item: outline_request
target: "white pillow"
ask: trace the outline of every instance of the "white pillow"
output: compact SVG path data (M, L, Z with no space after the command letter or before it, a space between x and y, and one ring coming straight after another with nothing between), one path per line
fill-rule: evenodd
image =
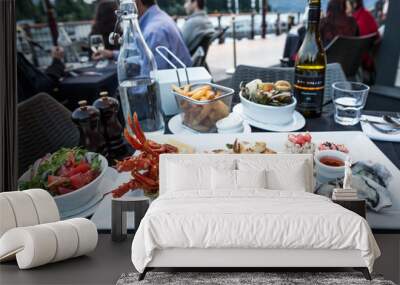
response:
M173 163L169 163L168 168L167 187L168 191L183 191L197 189L211 189L211 167L202 167L190 165L181 164Z
M289 157L271 156L267 158L241 159L238 160L238 170L247 170L258 171L265 168L266 172L267 188L273 190L303 191L312 191L312 170L310 166L309 158L297 158L293 156Z
M225 170L212 168L211 175L212 173L212 190L236 190L246 188L267 188L267 181L266 170Z
M281 169L268 169L267 174L268 188L274 190L300 191L307 192L308 178L306 168L307 166L305 162L300 163L294 163L291 167L290 172L286 171L282 171Z
M266 188L268 187L267 180L267 172L264 168L263 170L236 170L236 174L237 188Z
M212 182L212 190L236 190L237 186L236 175L236 170L224 169L220 169L212 168L211 172Z

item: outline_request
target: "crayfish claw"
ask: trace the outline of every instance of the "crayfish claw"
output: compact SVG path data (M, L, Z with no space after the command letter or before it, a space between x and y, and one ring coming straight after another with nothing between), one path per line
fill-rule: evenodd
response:
M143 131L140 126L137 114L135 112L132 119L132 115L127 117L127 126L124 130L124 136L127 142L134 148L140 151L139 155L136 155L117 162L115 167L119 172L126 171L130 171L133 179L127 183L121 185L112 191L105 194L104 196L112 193L113 197L117 198L122 196L126 193L131 190L143 189L147 193L158 193L159 185L159 155L163 153L177 153L178 149L173 146L166 144L160 144L150 140L147 140ZM134 136L131 135L132 132Z

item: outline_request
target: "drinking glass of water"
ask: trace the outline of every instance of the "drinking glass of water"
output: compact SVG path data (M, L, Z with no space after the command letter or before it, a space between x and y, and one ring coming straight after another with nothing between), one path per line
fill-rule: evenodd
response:
M362 83L356 82L350 82L344 81L342 82L337 82L332 85L333 91L333 99L335 111L334 118L336 123L347 126L351 126L360 122L361 112L365 105L370 87Z

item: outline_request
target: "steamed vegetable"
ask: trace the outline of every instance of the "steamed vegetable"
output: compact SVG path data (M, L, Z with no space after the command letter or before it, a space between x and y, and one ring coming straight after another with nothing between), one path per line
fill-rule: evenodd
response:
M256 79L248 83L241 82L240 87L240 91L243 97L253 102L264 105L277 106L284 106L293 103L292 92L291 94L292 86L288 81L282 80L277 81L273 83L271 82L263 82L259 79Z

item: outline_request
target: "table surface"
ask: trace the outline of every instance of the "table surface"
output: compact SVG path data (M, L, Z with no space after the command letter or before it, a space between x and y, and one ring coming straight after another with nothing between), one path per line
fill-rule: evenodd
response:
M111 234L99 234L99 241L96 250L89 255L29 270L19 270L15 262L11 262L0 265L0 283L5 285L12 284L115 284L119 277L122 273L135 271L130 258L130 250L132 239L131 234L125 242L117 243L111 242ZM321 118L308 120L304 130L315 131L341 131L360 130L360 126L348 127L343 127L334 123L331 112L328 107L325 113ZM398 100L376 96L370 96L367 105L366 109L372 110L389 111L400 111ZM378 142L374 142L388 157L396 166L400 168L400 143Z
M114 62L110 62L106 67L100 69L93 66L85 67L72 70L78 74L76 77L72 76L67 77L61 82L60 86L69 85L79 85L83 84L96 85L110 77L114 76L117 72L117 67ZM91 75L83 74L86 72L95 72L99 75Z
M111 62L104 68L99 69L93 66L91 67L80 68L73 71L79 75L75 77L71 76L65 78L60 82L59 86L58 99L66 105L66 107L72 111L77 107L77 102L81 100L87 100L90 105L92 102L99 98L99 93L106 90L110 96L113 96L118 86L117 71L117 65L113 62ZM93 72L100 73L97 75L88 75L83 73L85 72Z
M342 126L334 122L333 115L333 105L330 104L324 108L323 114L320 118L310 119L306 119L306 124L302 131L312 131L316 132L321 131L361 131L360 123L354 126ZM400 112L400 100L398 99L391 98L372 93L369 96L364 112L370 114L381 115L385 112ZM378 141L372 140L382 152L400 169L400 143Z

